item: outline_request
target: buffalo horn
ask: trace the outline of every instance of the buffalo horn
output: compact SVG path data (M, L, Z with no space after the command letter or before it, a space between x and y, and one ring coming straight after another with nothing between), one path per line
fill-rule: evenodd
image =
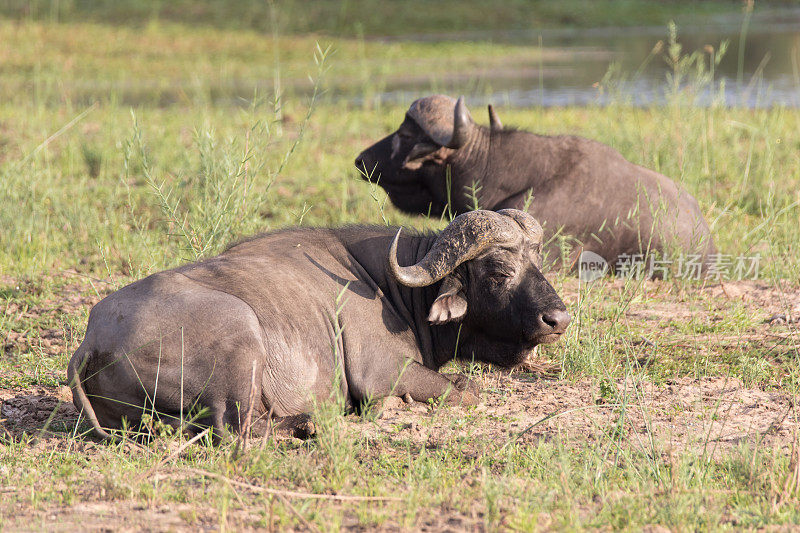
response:
M496 112L490 103L488 106L488 113L490 122L490 126L491 130L502 130L503 126Z
M450 140L447 145L448 148L455 149L460 148L466 144L469 138L471 130L474 125L471 117L464 102L464 97L460 96L457 101L454 112L453 132Z
M391 274L401 284L411 287L421 287L428 286L444 278L464 262L476 257L493 245L512 241L519 236L519 227L509 217L490 211L478 210L459 215L438 235L433 245L425 256L416 264L404 267L399 265L397 257L397 248L401 230L399 230L390 247L388 261Z

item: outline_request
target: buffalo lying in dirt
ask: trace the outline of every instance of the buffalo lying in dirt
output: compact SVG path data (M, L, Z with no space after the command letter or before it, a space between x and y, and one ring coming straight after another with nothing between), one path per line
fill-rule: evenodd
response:
M85 338L67 368L75 405L91 423L97 436L109 437L108 429L123 428L123 417L134 426L152 408L164 423L179 427L181 415L206 407L206 415L186 429L211 425L217 437L225 425L239 432L254 386L255 413L285 417L309 412L314 401L328 399L337 384L349 406L391 395L422 402L447 394L447 402L476 403L477 393L464 376L440 374L437 369L455 357L510 366L520 363L537 344L557 341L571 320L563 303L541 272L542 227L526 212L510 209L497 212L475 211L458 216L439 234L407 235L388 227L299 228L261 235L231 247L220 256L149 276L107 296L92 309Z
M677 253L700 254L704 259L715 252L708 226L694 197L667 177L626 160L615 150L598 142L575 136L543 136L523 131L504 129L493 109L489 105L490 127L475 125L461 97L457 102L448 96L436 95L414 101L398 130L363 151L354 163L365 178L384 187L395 207L410 213L440 215L449 207L455 213L467 212L477 203L483 209L525 208L543 223L548 259L557 263L564 259L572 266L582 249L597 253L614 267L619 257L656 251L662 254ZM556 235L564 235L572 256L564 258Z

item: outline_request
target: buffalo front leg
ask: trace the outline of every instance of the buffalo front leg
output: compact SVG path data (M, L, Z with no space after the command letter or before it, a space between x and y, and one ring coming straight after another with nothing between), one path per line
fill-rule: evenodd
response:
M460 374L454 374L446 375L427 368L416 362L412 362L402 372L395 387L394 394L403 398L407 401L409 397L415 401L424 402L433 399L443 398L448 405L477 405L479 401L479 391L472 381Z

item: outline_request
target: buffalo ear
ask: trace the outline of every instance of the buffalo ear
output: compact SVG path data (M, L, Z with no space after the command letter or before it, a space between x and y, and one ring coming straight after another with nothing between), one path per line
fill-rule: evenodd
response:
M451 275L446 277L443 281L438 295L431 307L428 317L429 322L435 325L439 325L454 321L460 321L465 316L467 309L467 302L463 293L463 287L460 281L455 277Z

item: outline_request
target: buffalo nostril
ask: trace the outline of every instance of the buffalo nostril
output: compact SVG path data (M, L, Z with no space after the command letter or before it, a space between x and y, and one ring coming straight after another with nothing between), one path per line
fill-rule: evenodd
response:
M568 313L563 310L553 310L542 313L541 318L542 322L551 328L554 333L563 333L566 329L571 319Z

